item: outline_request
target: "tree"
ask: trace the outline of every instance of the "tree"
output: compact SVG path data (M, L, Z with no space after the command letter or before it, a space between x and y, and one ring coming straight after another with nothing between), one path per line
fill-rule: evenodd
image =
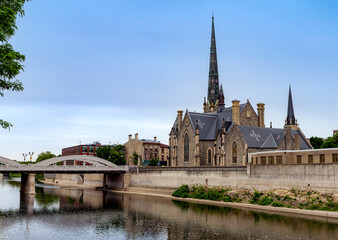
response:
M134 165L138 165L138 160L140 159L141 162L142 160L142 159L141 155L140 155L135 152L134 152L130 158L133 162Z
M322 148L321 147L324 141L323 138L317 137L311 137L310 140L311 145L316 149Z
M56 155L51 153L50 151L45 151L47 152L43 152L39 154L36 160L36 162L38 162L48 159L56 157Z
M336 133L333 137L329 137L325 139L324 143L322 144L322 148L338 148L338 133Z
M158 166L159 158L160 157L155 157L153 155L149 163L149 166Z
M25 56L14 50L12 46L8 42L11 37L15 34L15 30L17 30L16 22L17 16L24 17L24 11L23 9L24 3L29 0L2 0L0 3L0 65L0 96L3 97L6 90L13 91L23 91L23 86L21 82L15 78L20 72L24 70L22 63L24 62ZM1 119L0 120L0 126L5 129L10 129L13 125L10 123Z
M96 155L97 157L105 159L117 165L125 165L126 163L126 161L124 155L124 151L125 149L123 145L119 144L117 145L105 145L100 147L96 149Z

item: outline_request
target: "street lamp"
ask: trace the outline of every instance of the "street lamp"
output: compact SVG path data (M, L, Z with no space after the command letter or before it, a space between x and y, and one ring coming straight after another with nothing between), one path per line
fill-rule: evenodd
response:
M30 160L31 161L32 161L32 157L34 154L34 152L29 152Z
M24 157L24 161L26 161L27 153L23 153L22 156Z

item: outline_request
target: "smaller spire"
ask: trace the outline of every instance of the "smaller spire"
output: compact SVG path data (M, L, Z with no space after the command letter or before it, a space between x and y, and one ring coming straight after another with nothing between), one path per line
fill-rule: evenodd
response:
M220 112L221 112L225 109L224 105L225 107L224 99L225 99L223 91L222 84L221 84L219 96L219 102L217 111Z
M294 113L294 111L292 97L291 89L291 85L289 85L289 89L288 106L286 122L286 125L297 125Z

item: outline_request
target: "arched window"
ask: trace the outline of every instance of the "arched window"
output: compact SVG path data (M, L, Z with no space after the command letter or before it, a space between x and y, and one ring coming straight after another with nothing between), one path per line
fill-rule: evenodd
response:
M237 163L237 146L236 142L233 142L232 149L232 161L233 163Z
M186 132L184 139L184 162L189 162L189 137L187 133Z
M208 149L207 156L208 164L211 164L212 163L211 154L212 154L211 149Z
M219 165L221 165L221 156L219 156Z

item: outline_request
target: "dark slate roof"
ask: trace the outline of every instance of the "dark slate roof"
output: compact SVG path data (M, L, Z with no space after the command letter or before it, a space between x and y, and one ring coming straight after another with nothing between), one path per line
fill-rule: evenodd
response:
M246 126L238 126L247 143L249 148L270 148L274 149L278 147L284 137L284 129L270 128L265 128ZM311 147L304 138L304 137L300 132L299 130L291 130L292 135L293 137L296 133L300 135L300 150L311 149Z
M200 134L200 140L215 140L217 134L222 128L223 123L223 119L225 120L225 124L226 130L227 132L232 124L232 107L227 107L229 108L224 108L223 111L219 112L213 111L215 112L204 113L188 112L190 120L193 126L194 130L196 129L196 121L198 121ZM242 111L246 104L246 103L240 105L240 111ZM174 122L177 124L176 122L177 120Z

